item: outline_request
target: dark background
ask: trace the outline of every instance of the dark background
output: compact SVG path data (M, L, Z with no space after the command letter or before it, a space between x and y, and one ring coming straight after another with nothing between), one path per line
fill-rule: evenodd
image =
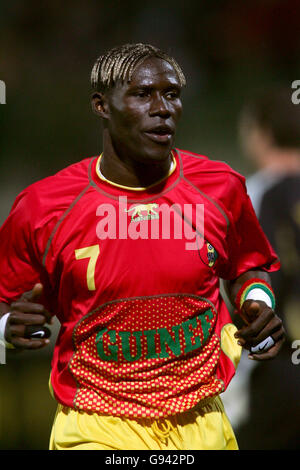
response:
M256 92L278 85L290 86L293 81L300 78L300 3L296 0L222 0L214 2L202 1L84 1L46 2L34 0L11 1L0 2L0 79L6 83L6 104L0 106L0 225L4 221L17 194L29 184L83 158L101 153L100 123L90 110L90 72L96 58L107 49L126 42L147 42L159 47L174 56L183 68L187 79L187 87L183 94L184 111L176 143L179 148L188 149L228 163L246 176L254 170L243 154L238 141L237 124L240 110L245 100ZM7 354L7 365L0 365L0 449L46 449L56 406L49 394L47 386L53 342L48 349L37 353Z

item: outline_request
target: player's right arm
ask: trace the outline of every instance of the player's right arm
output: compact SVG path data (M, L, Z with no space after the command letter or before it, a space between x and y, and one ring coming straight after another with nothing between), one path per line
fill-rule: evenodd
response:
M9 305L5 303L0 303L0 317L8 313L9 313L6 323L4 336L6 341L17 349L39 349L47 345L49 342L49 338L38 338L30 337L33 330L31 329L42 330L46 323L51 324L52 322L52 316L45 308L43 304L38 302L43 290L42 284L38 283L34 285L32 290L23 293L20 298Z
M7 348L11 344L17 349L38 349L46 345L49 341L46 336L40 337L34 330L35 328L42 329L46 323L50 321L50 316L45 307L49 308L46 301L49 295L46 291L47 287L40 284L42 269L41 256L45 247L45 242L48 238L48 232L52 230L52 225L45 216L43 211L47 207L40 191L34 186L27 188L18 195L13 205L9 215L0 228L0 255L1 265L0 288L0 336L1 344L5 340ZM33 331L36 337L30 337Z

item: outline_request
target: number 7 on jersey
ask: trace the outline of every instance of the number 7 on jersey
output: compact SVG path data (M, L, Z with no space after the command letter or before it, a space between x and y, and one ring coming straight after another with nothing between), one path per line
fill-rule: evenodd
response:
M87 286L90 291L96 290L95 283L95 270L96 264L100 251L99 245L94 245L92 246L86 247L78 249L75 250L75 256L76 260L80 260L82 259L89 258L89 262L88 263L86 276L87 282Z

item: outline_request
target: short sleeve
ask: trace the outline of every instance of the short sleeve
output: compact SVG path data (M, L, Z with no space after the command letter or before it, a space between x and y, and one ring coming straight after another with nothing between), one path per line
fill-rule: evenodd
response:
M18 298L24 292L32 289L35 283L40 281L40 273L39 264L34 253L33 245L34 239L30 222L30 213L34 211L34 207L30 208L27 199L27 194L25 190L16 199L9 215L0 230L0 258L1 262L0 283L0 302L10 303Z
M229 216L229 226L226 240L225 253L225 257L220 260L218 273L220 277L226 280L231 280L235 279L247 271L257 269L269 272L277 271L280 267L280 263L278 257L262 229L260 225L246 190L245 181L242 177L231 176L231 182L228 212Z

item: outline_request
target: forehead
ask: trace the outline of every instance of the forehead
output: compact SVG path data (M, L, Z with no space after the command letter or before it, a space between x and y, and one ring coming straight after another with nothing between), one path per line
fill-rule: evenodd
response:
M180 87L180 82L177 74L175 70L171 64L165 60L155 57L145 59L142 63L137 66L132 75L130 82L126 82L128 87L143 86L149 86L157 84L172 85Z

